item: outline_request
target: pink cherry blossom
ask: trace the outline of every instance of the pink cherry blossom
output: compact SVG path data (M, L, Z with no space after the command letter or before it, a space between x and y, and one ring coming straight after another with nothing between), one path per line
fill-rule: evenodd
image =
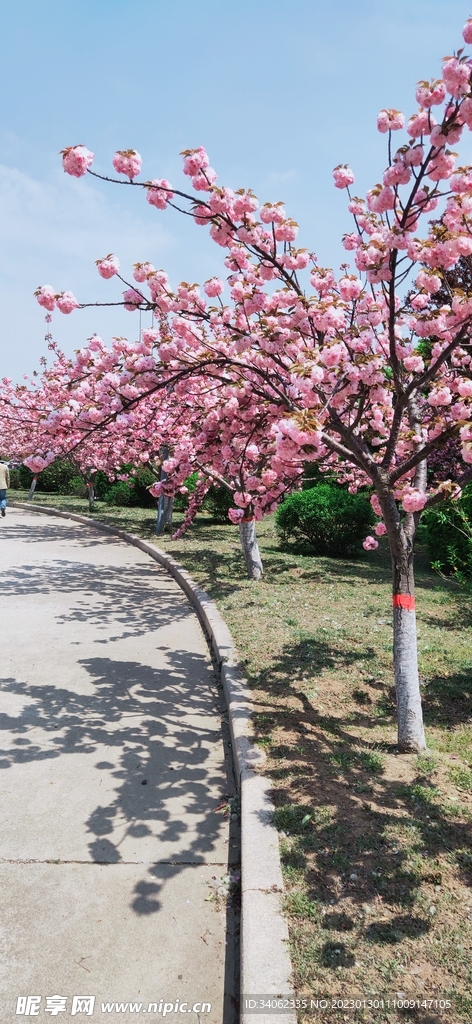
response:
M418 288L422 288L431 294L435 294L440 288L442 284L442 280L438 275L424 269L421 269L416 278L415 283Z
M378 541L374 540L376 539L370 535L368 535L363 542L363 548L367 551L374 550L378 548Z
M464 41L468 44L472 43L472 19L469 18L465 24L462 32Z
M159 331L155 328L146 328L142 330L141 337L143 342L151 345L158 340L159 336Z
M224 284L218 277L213 277L205 282L204 286L204 290L205 294L209 297L215 297L219 295L223 292L224 288Z
M382 109L377 117L377 127L379 132L384 133L390 130L398 130L404 127L405 121L404 115L401 112L394 109Z
M421 111L409 118L407 128L407 132L413 139L424 135L429 135L432 129L436 123L435 119L431 116L430 112L425 110Z
M464 398L468 398L472 397L472 380L468 379L459 381L457 386L457 390L460 396Z
M149 487L149 491L152 496L157 498L160 497L163 492L164 488L164 483L160 481L156 482Z
M452 399L452 395L449 386L443 386L435 389L431 392L428 398L428 403L434 407L451 405Z
M459 98L469 91L471 67L469 62L461 60L455 57L443 60L443 77L447 90L453 97Z
M400 159L397 155L392 165L384 172L383 179L383 184L386 186L394 186L400 184L408 184L411 178L411 171L406 162L406 153L404 158L403 153ZM389 206L388 208L393 208L393 206ZM380 210L379 212L384 212Z
M363 286L361 280L356 277L350 276L339 279L339 289L341 297L344 301L351 301L357 299L363 290Z
M411 167L417 167L421 165L423 161L424 157L424 148L421 144L416 144L407 150L404 155L404 160L405 164Z
M374 531L377 537L383 536L387 533L387 529L384 523L380 522L375 525Z
M275 204L265 203L260 210L260 218L262 222L267 224L272 223L280 223L286 219L286 215L283 204Z
M76 177L80 177L86 174L88 169L92 164L95 155L82 145L72 147L68 147L62 151L63 163L63 168L66 173Z
M438 181L445 180L451 176L454 170L456 157L454 153L442 150L435 155L428 171L428 177L434 181Z
M298 225L293 219L287 219L275 227L275 237L277 241L284 241L291 242L295 241L298 231Z
M409 372L422 372L424 369L424 362L421 356L412 355L404 358L403 362L404 362L405 369Z
M184 161L183 170L185 174L191 177L195 176L203 169L208 167L209 163L208 155L203 147L192 150L183 151Z
M321 360L326 367L333 367L339 365L345 353L345 348L343 344L333 344L323 350L320 356Z
M367 193L367 207L373 212L381 214L394 208L395 202L395 193L391 187L376 187L376 188Z
M169 201L173 198L174 193L170 184L165 178L160 179L153 179L147 188L146 195L147 202L159 209L165 210Z
M112 162L114 167L117 172L128 176L131 181L134 178L140 173L142 164L142 159L139 153L133 149L121 151L117 151L114 156Z
M423 81L419 82L416 91L416 98L420 107L426 108L443 103L446 95L446 87L442 79L430 82Z
M244 517L244 510L240 508L230 508L228 511L228 516L230 520L234 525L238 525Z
M404 511L408 513L412 513L421 511L424 508L427 501L427 496L426 494L414 489L410 489L402 498L402 503Z
M101 277L105 279L110 279L119 272L120 266L118 258L112 254L109 255L102 259L96 261L96 266Z
M34 293L40 306L51 312L56 308L56 294L51 285L46 285L38 288Z
M55 453L50 453L50 455L45 458L38 456L29 456L23 460L24 464L35 474L39 473L49 465L55 458Z
M132 288L130 288L123 292L124 308L129 311L135 311L143 301L142 295Z
M133 278L139 283L146 282L150 275L154 275L156 272L155 267L150 263L146 261L145 263L135 263L133 273Z
M64 291L56 298L56 304L59 310L64 314L70 314L75 309L79 307L79 303L71 291Z
M361 243L361 238L358 234L354 233L350 233L343 236L343 244L344 248L348 251L354 251Z
M193 176L191 180L193 188L197 191L211 191L212 187L217 179L216 171L210 167L206 167Z
M346 165L338 165L333 171L333 175L335 187L343 189L354 183L355 179L353 171Z

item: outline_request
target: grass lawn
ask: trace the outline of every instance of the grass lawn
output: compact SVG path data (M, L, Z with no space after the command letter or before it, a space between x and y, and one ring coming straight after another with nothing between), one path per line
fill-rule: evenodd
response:
M397 755L392 663L392 617L389 556L383 541L377 551L351 561L303 556L280 550L271 517L257 529L266 572L261 582L246 581L236 527L216 524L201 515L185 537L175 542L167 536L158 539L159 546L172 553L215 600L233 633L253 694L256 739L267 755L265 770L272 780L287 892L285 902L297 992L352 1000L413 999L425 1004L413 1009L335 1009L315 1013L314 1020L331 1024L347 1021L461 1024L472 1021L472 844L472 663L471 647L472 597L435 575L420 552L416 568L420 667L429 752L423 756ZM111 508L99 502L93 515L153 540L154 515L149 510ZM37 493L34 501L88 514L85 500ZM438 1010L429 1000L452 999L452 1009Z

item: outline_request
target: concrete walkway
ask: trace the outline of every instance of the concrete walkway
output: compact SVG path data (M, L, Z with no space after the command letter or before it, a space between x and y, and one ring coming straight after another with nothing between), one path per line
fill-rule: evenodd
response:
M234 1016L234 921L221 896L208 899L239 856L237 835L229 835L230 821L218 807L235 794L230 753L221 717L224 713L200 623L177 584L143 553L114 537L64 520L10 509L0 525L1 607L0 724L0 783L1 813L0 848L0 1022L66 1020L92 1016L93 1021L134 1020L146 1011L146 1022L163 1021L163 1003L187 1002L188 1010L165 1013L168 1021L231 1022ZM142 1008L107 1011L101 1003L142 1003ZM27 996L41 996L41 1003L16 1002ZM88 1003L73 998L95 996L92 1015ZM202 1011L197 1003L211 1003L211 1011Z

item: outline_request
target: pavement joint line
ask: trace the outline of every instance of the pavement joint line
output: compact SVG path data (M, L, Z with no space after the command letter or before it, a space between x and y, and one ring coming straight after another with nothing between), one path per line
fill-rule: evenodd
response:
M266 757L254 744L250 737L252 709L251 697L235 645L227 625L213 601L192 579L186 570L166 552L138 536L98 520L45 506L11 501L9 505L29 512L36 512L64 519L111 534L143 551L166 570L180 586L194 608L210 645L221 681L228 711L231 740L230 744L241 803L241 994L259 992L275 996L282 992L294 995L287 923L282 911L281 898L284 890L277 830L272 822L273 804L270 797L270 781L255 770L265 763ZM277 1024L296 1024L296 1013L277 1013ZM258 1024L273 1024L272 1014L258 1013ZM251 1014L245 1014L243 1009L240 1024L253 1024Z
M0 858L0 864L48 864L58 866L72 864L76 864L93 866L102 865L117 867L132 865L157 866L157 865L210 867L220 867L227 868L227 862L219 862L175 860L153 860L149 861L145 860L110 861L104 860L80 860L60 859L18 858L14 859L4 858Z

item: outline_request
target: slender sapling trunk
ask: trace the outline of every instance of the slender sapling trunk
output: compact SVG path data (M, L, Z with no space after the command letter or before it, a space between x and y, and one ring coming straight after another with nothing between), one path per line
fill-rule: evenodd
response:
M29 489L28 496L28 501L32 499L36 488L37 482L37 477L38 476L34 475Z
M246 564L248 578L254 580L258 580L262 577L263 571L263 567L258 545L256 533L255 520L252 518L240 522L239 529L241 545Z
M413 545L415 533L415 517L410 514L402 521L392 492L387 490L378 494L387 529L392 565L393 635L393 648L398 730L398 747L401 752L420 752L426 748L419 681L417 647L416 614L415 610Z
M161 535L166 528L171 529L173 508L173 498L166 495L161 495L158 500L156 526L156 535Z

